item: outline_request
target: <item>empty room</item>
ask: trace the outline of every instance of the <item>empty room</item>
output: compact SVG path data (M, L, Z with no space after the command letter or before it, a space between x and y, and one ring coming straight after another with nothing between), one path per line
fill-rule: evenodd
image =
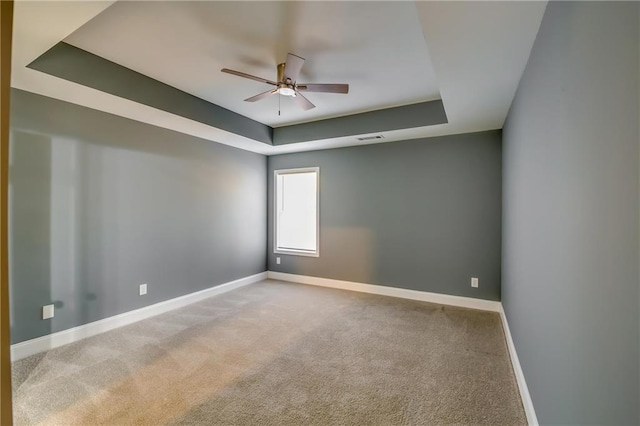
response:
M640 425L640 3L631 1L58 1L1 0L0 107L0 425Z

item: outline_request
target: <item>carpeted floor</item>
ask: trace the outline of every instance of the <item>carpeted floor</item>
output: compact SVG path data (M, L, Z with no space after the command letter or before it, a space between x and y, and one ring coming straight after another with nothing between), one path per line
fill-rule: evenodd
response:
M498 314L372 295L273 281L265 281L150 319L13 363L15 424L80 425L394 425L457 424L526 424Z

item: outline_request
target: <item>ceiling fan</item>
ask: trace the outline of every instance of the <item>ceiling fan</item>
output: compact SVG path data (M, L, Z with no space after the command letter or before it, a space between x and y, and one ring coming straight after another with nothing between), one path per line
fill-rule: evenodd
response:
M222 72L246 78L275 86L273 89L245 99L246 102L255 102L271 95L276 94L292 97L296 100L299 106L305 110L313 109L316 106L299 92L315 92L347 94L349 90L349 84L316 84L298 83L297 78L306 59L289 53L285 63L281 63L277 65L277 81L268 80L238 71L225 68L221 70Z

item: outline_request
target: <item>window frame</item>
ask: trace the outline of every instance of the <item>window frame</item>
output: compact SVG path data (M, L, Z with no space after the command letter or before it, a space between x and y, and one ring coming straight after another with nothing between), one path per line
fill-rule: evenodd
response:
M273 181L273 253L276 254L312 257L320 257L320 171L320 167L315 167L309 167L286 169L280 169L274 170ZM316 247L315 252L311 252L292 249L278 249L278 205L277 201L278 197L278 176L282 175L304 173L309 173L313 171L316 175Z

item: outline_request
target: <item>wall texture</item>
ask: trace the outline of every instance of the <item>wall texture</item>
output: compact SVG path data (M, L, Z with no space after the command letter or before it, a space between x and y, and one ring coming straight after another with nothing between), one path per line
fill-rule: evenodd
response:
M639 217L638 50L638 3L550 2L503 131L503 302L517 350L539 419L542 424L638 424L639 317Z
M269 269L275 271L495 300L500 300L501 211L501 131L479 133L274 156L268 158L269 211L268 254ZM273 252L273 170L308 166L320 166L320 258L280 255L282 263L277 266ZM478 277L480 285L476 290L470 287L470 277Z
M266 157L14 89L12 96L10 187L10 288L13 343L44 335L214 286L232 280L265 271L266 223ZM41 306L55 302L56 314L52 320L40 320ZM138 284L148 283L148 296L138 296Z

